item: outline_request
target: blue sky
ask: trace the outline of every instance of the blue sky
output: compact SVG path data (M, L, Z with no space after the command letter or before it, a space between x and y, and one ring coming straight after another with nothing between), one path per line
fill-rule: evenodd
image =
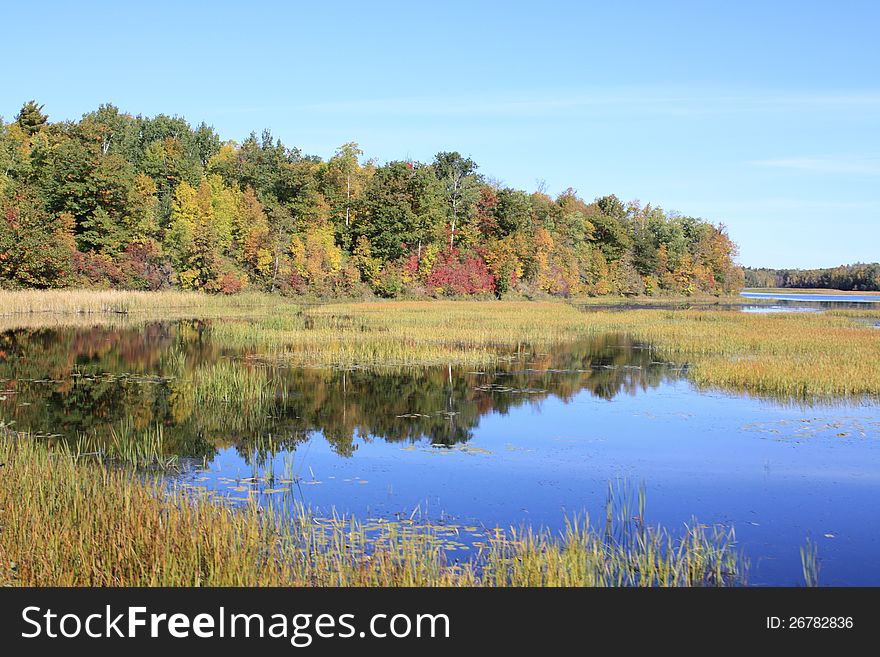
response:
M532 190L542 183L551 194L572 186L587 199L608 193L725 223L741 248L741 263L754 266L813 267L880 258L880 2L431 2L190 2L183 6L149 0L143 3L41 3L39 12L25 2L4 6L0 114L10 120L25 99L37 98L53 120L74 119L108 101L133 114L169 113L212 124L224 139L240 139L267 126L287 144L327 158L342 142L358 141L366 154L380 161L405 158L429 161L438 150L458 150L475 158L484 174L510 185Z

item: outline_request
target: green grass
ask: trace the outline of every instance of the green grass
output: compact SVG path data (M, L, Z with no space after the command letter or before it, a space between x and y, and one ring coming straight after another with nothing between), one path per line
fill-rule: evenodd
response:
M631 509L609 510L610 523L603 529L593 528L586 519L573 519L562 536L534 530L495 531L474 560L454 565L445 556L446 539L437 528L397 522L381 523L373 530L353 519L316 517L303 510L288 515L251 504L235 508L216 495L164 489L161 480L99 461L78 459L75 454L51 451L44 443L5 431L0 440L0 461L4 466L0 486L0 585L43 586L720 586L744 583L745 565L729 530L708 530L696 522L676 536L665 530L629 520Z
M121 464L136 469L172 470L178 468L178 456L166 450L163 427L160 423L139 431L129 419L110 429L109 439L101 439L95 434L84 434L79 436L74 446L62 441L55 443L55 448L61 456L66 456L75 460L91 458L117 465Z

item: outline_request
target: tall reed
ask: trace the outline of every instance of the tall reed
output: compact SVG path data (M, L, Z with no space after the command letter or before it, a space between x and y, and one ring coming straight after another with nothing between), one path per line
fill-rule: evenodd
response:
M71 458L23 435L0 437L0 461L4 466L0 486L0 584L31 586L646 586L725 586L744 582L744 564L729 532L707 533L696 524L677 537L662 528L630 527L613 539L592 528L586 519L573 519L560 537L541 530L497 531L475 559L457 565L446 558L444 538L437 529L392 521L372 529L352 518L319 518L303 510L289 514L251 504L234 508L223 498L179 488L170 491L156 478L96 461Z

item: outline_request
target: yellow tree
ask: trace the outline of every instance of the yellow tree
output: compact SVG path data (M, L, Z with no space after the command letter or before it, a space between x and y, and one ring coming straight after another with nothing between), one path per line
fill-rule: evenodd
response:
M238 189L225 185L220 176L210 175L207 179L207 185L210 192L211 206L213 217L213 223L216 234L218 247L224 252L228 251L233 244L234 228L241 203L241 193Z
M256 196L252 188L248 187L242 193L239 198L239 205L233 222L232 231L236 257L239 262L246 265L255 277L264 283L268 283L272 276L275 257L268 220L262 205Z
M178 274L178 284L185 289L212 289L220 275L220 263L210 184L204 179L197 190L184 181L175 190L169 227L165 236L165 246L172 258Z
M140 172L135 178L130 190L125 214L123 218L129 242L144 243L156 237L159 231L157 215L158 210L157 187L153 179Z

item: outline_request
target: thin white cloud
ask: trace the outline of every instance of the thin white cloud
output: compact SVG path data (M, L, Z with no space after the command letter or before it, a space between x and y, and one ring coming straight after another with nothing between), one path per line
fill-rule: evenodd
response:
M758 160L751 162L754 166L822 174L839 174L880 176L880 161L863 158L817 157L790 157L784 158Z

